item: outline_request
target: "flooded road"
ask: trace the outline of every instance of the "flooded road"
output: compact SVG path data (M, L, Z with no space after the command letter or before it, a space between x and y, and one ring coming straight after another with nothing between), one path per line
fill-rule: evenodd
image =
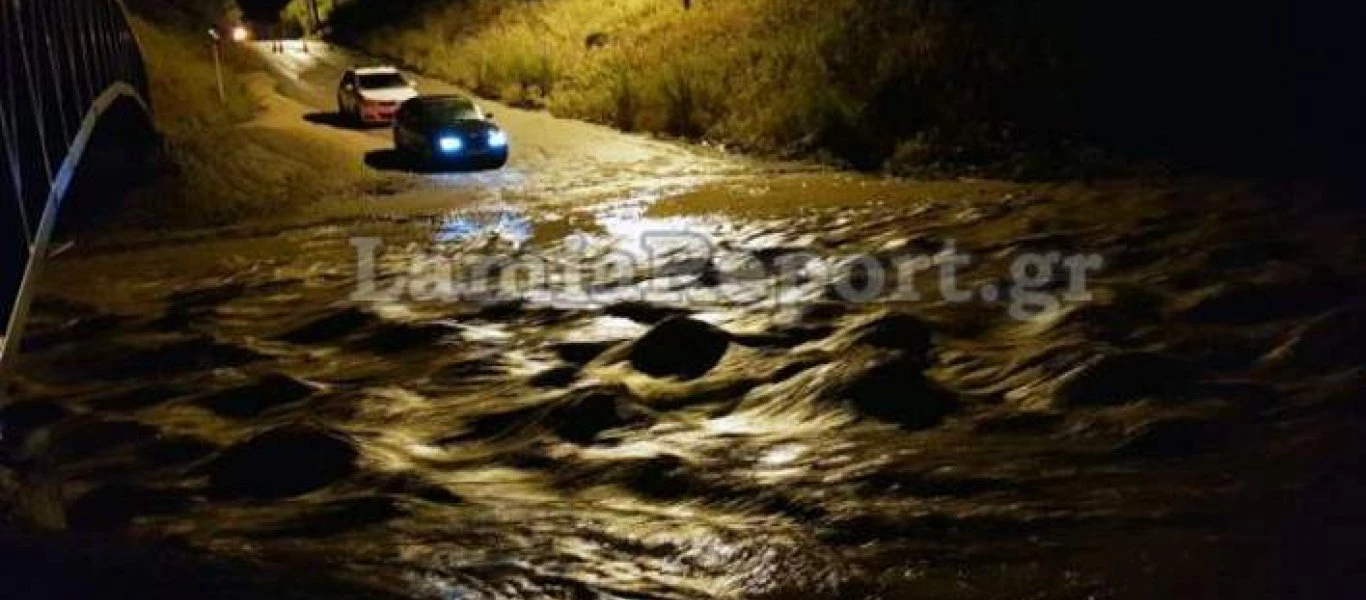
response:
M1330 186L1215 181L1175 184L918 183L768 165L497 106L516 145L511 168L498 173L417 175L371 214L273 230L268 226L168 244L110 243L78 247L51 265L12 387L5 442L27 467L49 520L75 530L174 542L211 557L345 581L382 598L1008 598L1339 597L1358 560L1361 439L1362 215L1332 202L1353 192ZM277 58L288 101L319 110L345 59L318 53ZM954 296L932 274L908 279L906 267L963 255ZM383 133L340 131L361 160L384 150ZM1089 269L1064 269L1067 257L1100 257Z

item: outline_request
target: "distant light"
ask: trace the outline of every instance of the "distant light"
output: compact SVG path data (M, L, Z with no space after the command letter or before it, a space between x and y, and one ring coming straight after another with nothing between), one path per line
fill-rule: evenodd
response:
M250 37L250 32L245 26L236 26L232 32L232 37L234 41L241 42L247 41Z
M507 135L504 131L498 130L493 130L488 135L487 142L490 147L500 148L506 146L508 142Z
M463 143L458 137L450 136L446 136L439 138L438 145L441 151L445 153L454 153L460 151L463 147Z

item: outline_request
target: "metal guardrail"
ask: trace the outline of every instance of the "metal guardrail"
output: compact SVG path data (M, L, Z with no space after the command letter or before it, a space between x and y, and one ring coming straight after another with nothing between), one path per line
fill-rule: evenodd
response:
M5 327L0 344L0 372L10 362L18 345L34 285L47 253L47 246L61 206L101 117L120 100L130 100L150 115L147 74L139 46L121 0L0 0L0 199L0 323Z

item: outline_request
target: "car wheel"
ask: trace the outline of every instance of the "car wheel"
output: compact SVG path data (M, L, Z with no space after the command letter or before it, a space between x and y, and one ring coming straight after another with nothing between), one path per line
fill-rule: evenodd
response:
M415 147L401 144L397 144L396 148L402 159L413 171L423 171L428 170L430 164L429 160L420 149Z

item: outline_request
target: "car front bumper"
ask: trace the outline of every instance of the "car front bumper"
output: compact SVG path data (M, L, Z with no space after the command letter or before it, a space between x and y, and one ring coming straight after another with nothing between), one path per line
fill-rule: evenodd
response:
M387 124L392 123L398 111L399 107L397 103L378 103L374 104L362 104L359 111L359 115L362 121L367 123L382 124Z
M464 148L456 152L444 152L431 143L424 153L427 164L434 166L458 168L465 167L482 167L492 165L501 165L507 161L509 156L509 151L507 147L498 147Z

